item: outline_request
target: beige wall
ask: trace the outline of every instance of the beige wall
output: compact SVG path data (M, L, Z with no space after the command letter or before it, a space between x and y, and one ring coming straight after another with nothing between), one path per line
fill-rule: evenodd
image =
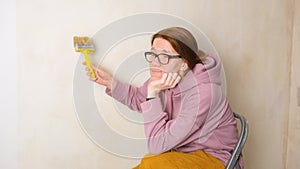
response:
M291 66L292 64L291 71L291 87L290 92L291 90L290 101L289 127L288 138L288 146L287 163L287 167L285 168L298 168L300 165L300 159L299 161L300 152L298 151L300 143L300 76L299 78L300 70L300 56L299 58L300 52L300 47L299 49L300 43L300 1L295 1L294 10L293 27L292 32L293 30L293 44L292 51Z
M233 0L227 1L184 0L149 1L93 0L84 1L80 0L51 1L17 0L17 46L18 68L19 152L19 168L26 169L38 169L69 168L76 169L121 168L129 168L138 163L138 160L118 157L104 151L96 146L83 132L77 119L73 103L72 87L74 71L79 56L73 52L72 36L76 34L92 35L101 28L113 21L122 17L142 12L162 12L183 18L192 23L205 32L214 44L223 59L227 80L227 91L230 102L234 110L246 116L249 122L250 132L244 152L245 161L247 169L280 169L284 168L295 169L299 166L299 143L300 137L299 132L300 120L299 109L297 105L296 90L299 85L299 69L300 63L299 56L299 1L260 0L246 1Z

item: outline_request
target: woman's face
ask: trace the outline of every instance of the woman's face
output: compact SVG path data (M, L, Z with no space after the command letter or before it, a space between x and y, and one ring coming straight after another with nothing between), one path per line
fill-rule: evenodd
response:
M158 59L157 58L151 63L150 64L150 74L152 79L160 79L162 75L162 73L177 73L179 72L181 67L185 64L183 60L181 58L169 59L169 63L165 65L159 63ZM166 40L162 38L155 38L152 45L151 51L157 54L161 54L162 53L172 55L179 55L173 48L171 44Z

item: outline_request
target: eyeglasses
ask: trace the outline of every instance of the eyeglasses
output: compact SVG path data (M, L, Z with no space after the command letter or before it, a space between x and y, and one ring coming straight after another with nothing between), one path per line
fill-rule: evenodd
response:
M170 59L182 58L181 57L180 55L171 55L163 53L155 54L157 53L151 52L146 52L144 53L146 61L150 63L151 63L156 59L154 58L158 58L159 63L163 65L164 65L168 64Z

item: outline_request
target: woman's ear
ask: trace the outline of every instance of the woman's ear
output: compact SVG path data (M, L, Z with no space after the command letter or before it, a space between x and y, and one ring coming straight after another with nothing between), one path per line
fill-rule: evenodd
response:
M184 63L182 64L180 70L182 71L186 71L188 68L188 66L186 62L182 62Z

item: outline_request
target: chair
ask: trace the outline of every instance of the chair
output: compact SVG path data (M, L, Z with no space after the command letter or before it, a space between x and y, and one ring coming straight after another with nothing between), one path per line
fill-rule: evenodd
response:
M238 161L245 143L246 143L247 138L248 134L248 125L247 121L244 116L240 115L241 114L234 113L234 117L240 121L241 125L240 136L238 140L237 144L234 149L230 158L226 166L226 169L232 169L237 168L235 169L240 169L240 167Z

